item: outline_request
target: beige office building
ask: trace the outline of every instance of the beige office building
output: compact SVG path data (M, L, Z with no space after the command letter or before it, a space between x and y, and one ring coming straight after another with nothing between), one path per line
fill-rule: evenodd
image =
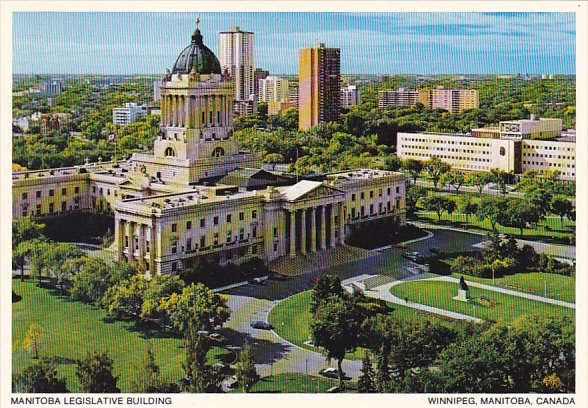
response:
M486 132L482 129L474 129L471 134L415 133L398 133L397 148L397 155L403 159L411 158L425 161L435 156L450 164L452 168L469 171L488 171L494 168L517 174L523 173L527 170L534 170L543 174L549 171L558 171L562 179L572 181L576 178L575 160L575 137L566 136L561 130L561 119L532 119L533 123L529 120L506 121L500 123L499 130L491 128ZM551 141L543 138L546 133L551 135Z
M427 89L419 90L418 101L430 109L443 109L448 111L451 113L457 113L466 109L479 108L479 93L477 90L455 89L445 89L441 87L434 89Z
M401 226L405 221L405 176L401 173L364 169L334 173L310 180L272 173L257 168L260 164L258 155L241 151L232 130L232 105L233 87L230 79L221 74L221 67L216 57L203 43L200 31L196 29L191 42L179 55L172 71L163 80L161 86L161 133L155 142L153 154L135 153L128 161L96 163L67 168L13 173L13 218L30 215L41 218L86 211L113 213L115 226L113 249L120 260L137 262L142 271L150 274L175 273L189 266L205 262L236 263L257 256L267 262L286 256L298 256L343 245L346 237L356 228L385 220Z
M287 102L289 93L289 80L275 76L268 76L267 78L259 80L259 101L268 103L271 102Z

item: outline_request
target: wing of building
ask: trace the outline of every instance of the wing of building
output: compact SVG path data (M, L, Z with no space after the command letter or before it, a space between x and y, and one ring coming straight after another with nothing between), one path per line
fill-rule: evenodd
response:
M221 72L220 64L213 52L204 45L201 33L197 28L189 44L180 53L171 72L166 75L160 86L162 120L160 133L154 143L153 153L136 153L128 160L120 162L102 162L67 168L13 173L13 216L57 217L62 214L88 212L112 212L115 222L115 250L120 260L135 261L147 273L172 273L201 262L236 263L256 256L267 262L282 256L293 256L343 245L345 237L360 225L387 220L401 226L405 221L405 176L400 173L365 169L328 174L308 180L261 170L259 156L254 153L240 151L233 129L233 86L230 78Z

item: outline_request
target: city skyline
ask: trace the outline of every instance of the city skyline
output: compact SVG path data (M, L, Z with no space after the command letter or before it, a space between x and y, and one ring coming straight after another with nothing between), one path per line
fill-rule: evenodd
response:
M286 13L13 13L13 74L160 74L172 66L178 53L191 39L184 33L194 29L196 17L200 16L200 26L205 42L214 52L218 53L218 33L236 25L255 34L255 65L281 75L297 73L298 48L311 47L322 41L328 47L341 48L341 72L360 74L426 74L575 73L575 14L569 13ZM370 38L362 45L357 40ZM110 58L93 58L104 54Z

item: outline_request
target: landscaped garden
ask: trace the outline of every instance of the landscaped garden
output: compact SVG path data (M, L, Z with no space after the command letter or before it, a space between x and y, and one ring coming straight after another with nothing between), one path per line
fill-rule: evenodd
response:
M292 296L277 304L270 312L268 318L269 323L274 326L274 330L279 336L300 347L320 353L320 349L307 344L311 334L310 323L312 320L310 310L312 291L305 291ZM443 319L434 315L422 312L410 307L395 304L390 306L394 309L391 313L399 318L407 320L419 320L424 319L441 322ZM345 358L358 360L364 357L364 349L359 348L353 353L348 353Z
M329 389L339 385L339 380L298 373L284 373L271 376L263 377L252 387L251 392L264 393L271 393L275 392L282 393L324 393ZM346 382L346 392L356 392L357 388L357 384L352 382Z
M573 318L575 314L574 309L567 308L533 300L469 286L469 294L472 299L468 302L464 302L453 299L457 294L460 284L451 282L430 280L421 280L402 283L391 288L391 293L402 299L407 298L411 301L480 318L485 320L504 321L514 320L523 315L550 316L569 316Z
M69 391L78 391L75 360L85 357L87 351L108 351L114 362L113 373L120 376L119 386L122 392L130 392L135 372L140 367L146 348L150 346L160 370L162 379L169 382L178 382L183 376L182 364L186 358L181 338L170 331L159 326L152 326L135 319L112 319L105 310L58 295L56 291L45 288L39 288L35 282L13 280L13 290L23 298L19 302L13 303L12 333L13 345L13 371L18 374L34 362L33 355L25 350L22 344L30 325L34 323L42 328L44 333L41 339L39 350L39 358L56 356L58 363L58 374L67 378ZM213 347L208 351L207 360L211 363L218 361L231 362L235 357L228 350L218 347Z

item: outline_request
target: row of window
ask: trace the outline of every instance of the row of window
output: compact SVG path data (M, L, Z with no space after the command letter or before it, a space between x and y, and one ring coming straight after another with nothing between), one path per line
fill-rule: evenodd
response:
M526 150L526 149L531 150L552 150L571 151L575 151L575 148L566 147L560 146L538 145L535 145L533 146L524 146L523 149Z
M232 223L232 214L227 214L225 218L225 223ZM200 228L206 228L206 218L202 218L200 221ZM218 225L220 220L219 216L213 216L213 225ZM186 221L186 229L188 230L192 229L192 225L193 225L192 221ZM177 232L178 224L174 222L171 226L172 232ZM244 212L239 212L238 217L240 221L244 221L245 217ZM251 215L251 219L257 219L257 210L252 210Z
M429 143L445 144L460 145L474 146L483 147L491 147L490 143L476 142L469 142L450 140L437 139L425 138L403 138L400 143L408 141L414 142Z
M351 218L354 219L358 216L363 217L367 215L365 212L365 206L361 206L359 209L351 208ZM388 200L385 211L382 203L378 203L378 213L380 214L384 213L384 211L388 212L392 212L392 203ZM370 204L369 209L369 215L375 215L375 208L374 204ZM400 209L400 201L398 198L395 203L395 209L398 210Z
M525 157L533 157L550 158L554 158L568 160L575 160L575 157L571 156L565 156L557 155L534 153L523 153L524 158Z
M34 193L36 198L41 198L42 196L42 190L38 190ZM55 189L50 189L48 192L48 196L52 198L55 194ZM23 192L22 195L22 199L24 200L28 199L28 192ZM63 188L62 187L61 192L62 196L67 194L67 188ZM77 195L79 192L79 187L75 187L74 191Z
M33 215L38 216L45 215L42 210L42 204L36 204L35 210L29 213L27 207L23 207L21 214L24 218L28 215ZM48 210L47 214L51 215L57 213L55 206L55 203L49 203ZM63 201L61 204L61 212L67 212L67 202ZM75 202L71 209L79 210L79 203Z
M482 158L478 157L466 157L462 156L442 155L438 155L439 159L455 160L460 161L486 162L489 163L491 162L491 159ZM430 154L424 153L411 152L411 153L407 152L404 154L411 156L428 157L426 158L430 157Z
M523 160L523 164L535 165L547 167L558 167L575 168L575 164L568 164L564 165L561 163L538 162L532 161L527 161Z
M356 201L356 195L354 192L351 196L351 200L352 202ZM379 198L383 196L383 189L379 189L378 194ZM373 190L369 192L369 198L373 198L375 193ZM361 192L360 195L360 199L363 200L365 199L365 192ZM387 195L390 196L391 194L391 187L387 187ZM397 185L395 190L397 195L400 191L400 187Z

